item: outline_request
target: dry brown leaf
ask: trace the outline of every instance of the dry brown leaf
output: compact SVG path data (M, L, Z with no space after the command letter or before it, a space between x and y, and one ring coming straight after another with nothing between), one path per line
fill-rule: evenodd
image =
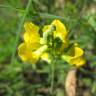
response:
M65 85L65 89L68 96L76 96L76 69L71 69L68 73L66 78Z

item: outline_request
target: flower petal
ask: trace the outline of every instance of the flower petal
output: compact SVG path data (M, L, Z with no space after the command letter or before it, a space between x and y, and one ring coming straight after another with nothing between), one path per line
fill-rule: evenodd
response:
M62 58L70 64L72 65L76 65L77 67L81 66L85 64L85 60L82 58L84 53L84 51L76 45L74 44L69 50L66 55L63 55Z
M30 22L26 22L24 25L25 31L28 32L38 32L39 31L39 27L34 24Z
M28 60L32 57L32 53L30 49L27 47L26 43L23 43L19 45L18 50L18 55L20 56L23 61L27 61Z
M26 32L24 34L24 41L27 43L32 43L30 44L35 43L39 43L40 39L40 38L39 34L32 33Z
M72 58L69 63L71 64L75 64L77 67L81 66L85 64L85 60L81 57L76 57L78 58Z
M34 43L39 42L40 38L39 31L39 27L35 25L34 24L29 22L28 24L28 22L24 24L25 30L26 32L24 34L24 41L30 43Z
M58 20L57 19L53 21L52 24L52 25L56 27L56 32L55 30L54 34L56 37L60 37L62 39L60 40L66 41L67 33L67 31L65 25Z
M32 64L36 63L39 58L39 56L35 55L34 50L32 53L32 49L29 47L28 47L26 43L21 43L23 44L19 45L18 50L18 54L22 60L22 61L27 62L31 62Z

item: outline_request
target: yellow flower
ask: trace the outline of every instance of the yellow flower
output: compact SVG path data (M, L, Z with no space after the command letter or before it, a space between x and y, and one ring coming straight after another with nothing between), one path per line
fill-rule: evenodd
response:
M62 58L69 63L69 64L74 65L78 67L79 67L85 64L85 60L83 58L84 51L75 44L69 49L69 50L66 55L63 55Z
M44 26L43 31L44 32L45 32L51 29L52 25L53 26L55 27L55 31L53 33L54 39L59 38L61 40L62 44L60 45L59 46L57 49L59 52L57 53L62 53L65 47L68 47L68 43L67 32L65 25L63 23L56 19L57 20L55 20L49 25ZM46 41L44 40L40 41L42 42Z
M40 43L40 36L38 32L39 31L39 27L35 25L34 24L29 22L30 23L25 23L24 25L25 29L24 38L24 42L19 45L18 50L18 54L23 61L31 62L32 63L36 63L39 59L43 52L44 51L47 49L47 46L43 46L45 45L41 46Z
M58 37L65 43L66 43L67 37L67 31L65 25L58 20L57 19L52 22L53 27L54 25L56 29L54 32L54 37Z
M44 26L43 31L44 32L49 29L51 29L49 28L53 25L56 29L55 28L54 34L54 38L59 37L65 44L67 40L67 31L65 25L58 20L57 19L55 20L51 23L51 25L48 25Z
M68 47L69 44L68 43L67 33L65 25L58 20L57 19L55 20L49 25L44 26L43 30L44 34L43 32L43 36L44 37L40 38L39 31L39 27L35 25L32 23L28 22L24 24L25 32L23 36L24 40L24 42L19 45L18 50L18 54L23 61L27 62L36 63L39 59L40 58L48 62L49 64L51 61L50 57L49 59L49 54L46 52L49 47L48 53L50 51L54 51L52 52L56 54L54 55L62 55L62 56L63 59L69 63L69 64L74 65L78 67L83 65L85 64L85 60L83 58L84 51L80 48L79 48L77 44L75 44L70 48L66 54L63 53L65 52L63 52L65 47ZM63 55L61 54L65 54ZM53 48L50 48L51 47Z

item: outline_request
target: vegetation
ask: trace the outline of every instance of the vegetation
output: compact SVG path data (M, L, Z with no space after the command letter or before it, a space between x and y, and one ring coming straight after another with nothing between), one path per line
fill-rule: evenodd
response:
M0 3L0 96L52 96L67 96L65 90L65 84L66 78L68 73L72 67L68 64L62 60L58 60L58 61L55 67L53 81L52 80L51 76L52 76L51 68L49 64L46 61L40 60L35 64L31 64L27 62L22 62L22 61L18 55L18 48L19 44L23 41L23 35L25 31L24 28L24 23L27 22L32 22L36 25L38 25L41 29L46 25L51 24L52 21L56 19L60 20L65 25L68 32L68 38L72 44L78 42L80 49L81 47L84 51L84 57L86 61L85 65L78 68L76 74L77 74L76 79L77 77L76 90L76 96L96 96L96 0L1 0ZM52 83L53 82L53 90L51 95L50 93L50 87Z

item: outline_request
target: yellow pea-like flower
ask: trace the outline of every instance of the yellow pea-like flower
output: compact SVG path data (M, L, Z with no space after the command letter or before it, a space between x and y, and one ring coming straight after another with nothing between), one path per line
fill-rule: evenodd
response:
M84 51L76 45L74 44L69 50L66 55L63 55L62 58L69 63L69 64L74 65L78 67L79 67L85 64L85 60L83 59Z
M56 19L57 20L55 20L49 25L44 26L43 31L43 36L41 39L39 32L39 27L34 24L30 22L28 22L24 24L25 32L23 36L24 40L24 42L19 45L18 50L18 54L22 60L23 61L27 62L31 62L32 64L36 63L39 59L40 58L50 63L51 61L50 57L49 59L50 51L53 51L54 55L58 55L59 53L59 57L61 55L63 56L61 56L63 60L67 61L69 64L74 65L78 67L83 65L85 64L85 60L83 58L84 51L80 48L79 48L77 44L75 44L70 48L69 44L67 43L69 42L67 36L68 33L67 32L65 25L63 23ZM65 55L64 51L65 48L69 48L66 54ZM47 51L48 48L48 53ZM64 55L62 55L63 53Z
M55 29L53 33L53 35L54 39L59 38L60 39L62 43L57 49L59 52L57 53L62 53L64 49L64 48L68 47L68 43L67 32L65 25L60 21L58 19L54 20L50 25L45 25L43 29L43 32L45 32L51 29L52 25L53 27L54 25ZM44 42L44 40L41 41Z
M67 38L67 31L65 25L63 23L56 19L57 20L55 20L51 23L54 27L55 26L56 29L54 33L54 37L58 37L64 42L66 42Z
M47 46L41 45L40 42L39 27L35 25L34 24L29 22L28 24L28 22L24 24L25 32L23 38L24 36L24 42L19 45L18 50L18 54L22 60L23 61L27 62L36 63L39 59L43 52L44 51L47 49Z
M43 32L47 32L45 31L48 30L50 27L51 26L53 25L55 28L54 34L54 38L58 37L65 43L67 40L67 31L65 26L62 22L57 19L55 20L49 25L45 25L43 29Z

